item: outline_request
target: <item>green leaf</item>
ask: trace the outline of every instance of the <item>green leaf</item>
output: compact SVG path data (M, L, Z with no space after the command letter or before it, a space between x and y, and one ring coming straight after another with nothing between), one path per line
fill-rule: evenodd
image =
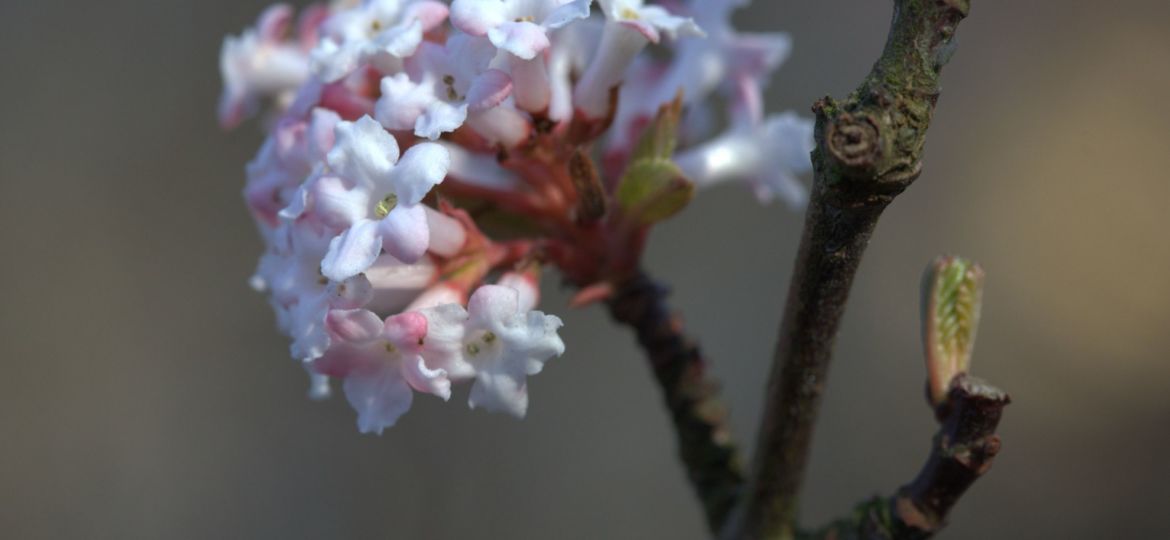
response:
M638 224L649 225L671 217L680 211L690 202L694 192L694 186L673 162L663 159L645 159L632 163L627 170L618 189L617 198L625 214Z

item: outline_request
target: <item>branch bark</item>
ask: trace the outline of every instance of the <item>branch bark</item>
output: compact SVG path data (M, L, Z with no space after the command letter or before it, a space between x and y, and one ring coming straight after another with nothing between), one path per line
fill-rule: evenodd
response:
M816 147L812 155L815 173L812 192L770 376L753 472L741 514L729 536L755 539L796 537L797 496L803 479L816 416L829 365L832 348L851 285L878 219L887 205L919 176L926 133L939 92L939 72L951 53L955 27L968 13L970 0L895 0L890 32L883 52L865 80L847 99L840 101L827 97L814 104Z
M989 469L1000 448L1000 440L996 432L1003 408L1011 401L1007 394L983 382L966 375L959 375L952 382L948 400L947 416L941 420L941 428L934 438L931 455L915 480L899 489L896 495L888 498L877 498L858 504L850 517L839 520L816 532L800 535L803 540L917 540L930 538L944 526L947 514L970 486Z
M725 408L719 399L717 385L706 376L705 360L698 346L686 336L681 319L670 310L666 302L667 289L656 283L643 272L639 272L619 286L607 302L610 314L615 320L631 327L635 332L639 343L646 353L672 418L678 440L679 452L691 482L704 508L708 524L713 533L721 526L742 492L743 478L737 449L732 440Z

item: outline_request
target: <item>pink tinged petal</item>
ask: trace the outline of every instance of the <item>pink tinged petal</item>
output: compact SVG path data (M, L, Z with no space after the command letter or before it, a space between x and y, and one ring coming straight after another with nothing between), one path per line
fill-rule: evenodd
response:
M454 106L445 102L436 100L428 104L423 114L416 121L414 131L415 135L433 140L438 139L442 133L451 132L461 127L467 118L468 106L464 104Z
M506 191L513 191L519 189L521 185L519 180L515 173L501 167L496 154L473 153L463 147L446 142L438 142L447 149L451 158L451 166L448 174L459 181L477 186Z
M659 30L665 33L673 39L680 37L706 37L705 33L691 18L675 16L660 6L644 6L639 11L640 18Z
M505 100L511 93L513 89L512 79L504 72L494 69L490 69L481 74L472 81L465 99L469 111L476 112L497 106Z
M440 26L448 18L449 8L444 3L430 0L415 1L407 7L403 17L406 20L416 20L420 21L424 32L429 32Z
M604 116L609 108L610 90L622 81L626 71L638 53L642 51L650 40L644 33L625 24L608 22L604 26L601 40L589 65L574 89L573 98L573 105L588 118L599 118Z
M461 34L457 34L449 38L443 50L447 61L454 70L453 74L457 80L469 81L487 68L496 55L496 49L490 45L489 39Z
M328 250L321 264L321 274L330 280L340 282L363 272L372 265L380 253L383 243L379 222L362 219L330 242Z
M641 20L624 20L617 23L625 27L642 35L648 42L656 44L661 40L661 36L656 26Z
M353 42L339 43L327 38L316 47L310 51L310 64L312 72L316 75L325 83L333 83L340 80L357 69L361 62L362 51L358 44Z
M294 9L290 6L286 4L274 4L263 11L257 22L257 31L261 39L268 42L279 43L286 37L294 19Z
M466 242L467 234L463 224L453 218L428 207L425 208L429 233L429 240L428 251L443 257L451 257L459 253Z
M334 310L329 312L326 318L326 327L335 338L344 342L354 344L366 344L381 338L384 330L383 321L374 313L368 310L357 309L353 310Z
M375 114L379 122L388 129L395 130L406 130L413 129L416 123L426 110L427 106L437 99L429 88L412 82L405 73L400 73L383 78L380 84L382 94L375 106Z
M500 144L506 147L513 147L527 140L531 131L531 125L528 118L513 108L501 106L477 112L467 119L468 126L492 144Z
M337 309L356 309L364 306L373 298L373 286L364 274L358 274L338 283L331 283L327 289L332 295L329 302L330 307Z
M365 115L373 113L374 100L356 92L343 82L338 82L326 85L322 88L320 102L320 106L336 111L341 118L347 120L356 120Z
M397 58L405 58L414 54L423 40L423 30L421 21L413 20L412 22L394 27L383 32L376 37L375 43L379 50Z
M495 412L504 412L519 418L525 417L528 406L528 397L525 373L514 370L495 370L491 371L481 371L477 373L475 382L470 393L468 403L471 409L481 408Z
M529 358L526 367L526 371L530 376L541 372L544 362L555 356L561 356L565 350L565 345L556 331L563 326L562 319L553 315L547 315L538 311L529 311L526 317L527 334L526 338L525 351Z
M318 43L321 25L328 19L331 14L328 6L321 4L313 4L303 10L298 22L298 35L301 48L306 50L310 49Z
M518 294L518 311L525 312L532 310L537 304L539 300L539 285L531 274L514 272L507 272L497 281L497 285L514 289Z
M367 309L382 313L394 313L402 311L424 291L437 277L438 271L430 257L425 257L413 264L405 264L384 253L365 273L373 288L373 297L367 305Z
M496 285L484 285L477 289L472 295L468 303L469 323L476 327L492 327L520 313L519 293L513 288Z
M428 310L440 306L453 305L462 309L461 305L466 302L466 294L456 287L446 282L440 282L423 291L418 297L405 308L407 310ZM462 319L466 319L465 311Z
M338 378L345 378L355 373L368 371L376 369L381 358L378 353L378 342L371 342L360 345L354 345L343 342L334 342L321 356L308 363L306 367L313 373Z
M465 350L463 340L467 332L468 312L458 303L444 303L420 310L428 320L428 328L422 353L429 368L445 370L451 380L466 380L474 377L475 369L464 357ZM440 284L427 292L436 291L442 288L450 289L444 284ZM440 292L434 295L438 299Z
M508 21L509 10L507 4L499 0L455 0L451 5L450 19L453 25L460 30L474 36L484 36L492 29Z
M325 225L336 230L345 229L356 223L367 215L369 205L370 191L362 189L356 189L337 176L321 176L307 186L306 191L312 202L312 215Z
M727 50L726 54L734 65L736 70L755 78L762 78L775 69L789 57L792 47L792 38L786 33L764 33L762 34L739 34L732 37L726 46Z
M377 229L381 239L381 246L388 254L405 263L413 263L423 256L426 251L429 241L429 229L427 224L426 213L422 205L414 205L410 206L399 204L377 223ZM374 263L371 258L370 264Z
M399 149L396 141L378 122L368 116L364 116L356 122L340 122L336 128L336 142L334 147L328 154L328 164L338 175L364 186L375 186L388 176L399 156Z
M325 327L325 319L328 308L327 303L322 294L316 297L302 298L289 310L289 333L293 341L290 346L290 352L293 358L303 361L311 361L323 355L330 344L330 338Z
M428 331L428 320L422 313L415 311L409 311L389 317L381 325L386 339L398 349L407 353L414 354L421 348Z
M234 128L240 124L244 119L254 113L258 105L256 100L248 96L241 90L229 87L225 87L220 97L217 109L218 120L221 128L226 130Z
M422 356L404 357L401 368L404 378L414 390L435 395L446 401L450 399L451 393L451 383L443 369L428 369Z
M546 64L543 57L539 57L527 60L516 57L509 57L509 66L514 83L513 94L517 107L526 111L533 112L543 111L549 107L552 91Z
M392 175L392 184L400 205L413 206L419 203L434 186L442 182L447 175L451 162L450 154L444 146L434 143L423 142L408 149L397 164Z
M307 149L308 157L313 161L324 161L327 154L332 148L335 142L335 131L337 124L341 122L340 116L332 110L321 108L313 108L311 114L310 121L308 126Z
M300 86L293 98L286 112L289 116L300 117L308 113L311 109L321 104L325 84L320 79L313 77Z
M381 434L385 428L392 427L403 414L409 410L413 399L413 392L397 367L392 365L387 365L379 368L355 373L344 379L343 388L347 399L358 415L357 423L360 432Z
M543 27L530 22L522 21L520 22L506 22L488 30L487 36L493 45L518 57L528 60L535 58L537 54L547 49L551 45Z
M555 8L540 24L546 28L553 29L557 29L579 19L585 19L589 17L592 0L572 0Z

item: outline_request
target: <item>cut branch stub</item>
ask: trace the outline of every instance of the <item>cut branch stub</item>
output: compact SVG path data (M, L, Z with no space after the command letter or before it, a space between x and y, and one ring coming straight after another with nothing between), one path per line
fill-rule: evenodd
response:
M742 520L732 524L728 537L759 539L788 539L795 536L799 493L808 458L817 411L831 361L833 344L856 271L883 209L920 176L926 135L939 93L940 67L950 58L956 26L969 12L969 0L895 0L891 26L884 50L863 82L846 99L823 98L812 107L816 115L813 186L766 394L753 472L742 506Z

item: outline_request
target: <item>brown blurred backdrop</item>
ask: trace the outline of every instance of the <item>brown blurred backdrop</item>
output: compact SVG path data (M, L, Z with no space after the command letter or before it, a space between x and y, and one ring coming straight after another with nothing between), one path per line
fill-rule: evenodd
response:
M242 168L261 140L255 123L225 135L214 124L219 42L252 21L265 2L136 1L46 2L5 0L0 6L0 380L0 538L567 538L703 538L700 514L674 457L672 436L656 391L627 331L613 327L599 310L569 311L551 278L544 308L565 317L568 352L533 381L531 416L524 422L466 410L461 393L448 405L426 397L385 437L360 436L344 398L313 404L264 301L245 286L261 246L241 203ZM1160 1L976 0L945 82L923 177L886 213L857 281L833 368L803 507L806 523L821 523L861 498L908 481L926 454L934 426L923 402L917 319L918 273L936 253L956 252L981 260L990 275L975 370L1015 395L1002 429L1005 449L994 470L963 500L943 538L1170 538L1170 363L1170 248L1165 223L1170 207L1165 158L1170 155L1170 5ZM742 440L750 442L802 217L779 207L759 207L745 190L729 187L703 194L687 213L656 232L646 265L677 288L674 300L715 361ZM863 76L885 39L889 1L759 1L739 18L748 29L785 29L795 36L796 51L770 88L773 109L806 109L821 94L844 95Z

